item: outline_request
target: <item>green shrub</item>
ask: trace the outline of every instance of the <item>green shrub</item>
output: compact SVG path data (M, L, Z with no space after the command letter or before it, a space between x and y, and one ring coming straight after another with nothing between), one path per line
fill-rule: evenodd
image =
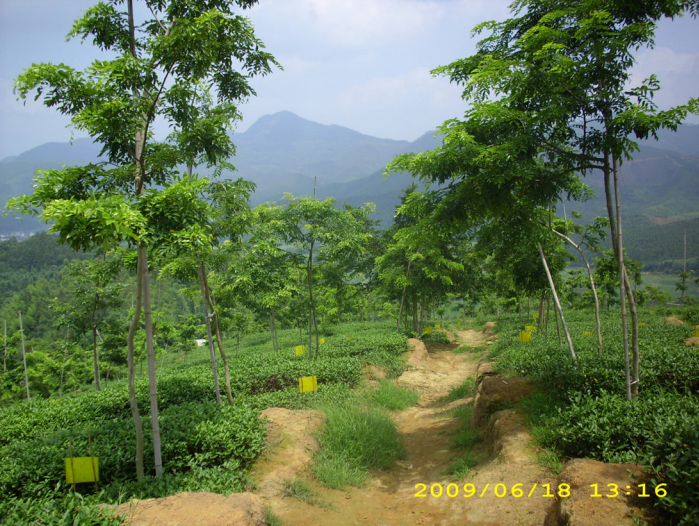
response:
M672 425L665 428L662 432L649 441L645 463L655 475L652 480L652 488L648 493L655 494L656 487L660 484L668 484L664 488L667 492L667 496L656 499L656 505L672 516L680 518L679 524L684 525L699 524L699 425L696 421L685 425Z
M444 332L437 330L433 329L431 333L427 334L421 334L420 338L423 342L438 343L443 343L447 344L451 343L448 337Z
M419 396L415 391L395 386L391 381L382 381L378 390L373 394L372 399L375 404L380 407L391 410L401 410L417 404Z
M456 480L462 480L470 471L474 467L478 464L478 459L473 453L466 451L457 461L452 464L448 470L448 474L452 476Z
M86 498L78 493L74 494L68 491L64 497L59 499L44 498L40 499L11 497L0 499L0 524L11 525L21 525L38 524L50 526L116 526L124 523L124 519L118 516L114 516L113 512L97 505L93 499Z

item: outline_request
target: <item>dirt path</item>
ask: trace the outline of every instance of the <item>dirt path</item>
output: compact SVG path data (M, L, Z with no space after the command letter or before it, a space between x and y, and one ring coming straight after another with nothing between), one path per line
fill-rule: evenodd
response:
M313 506L299 500L270 494L269 488L260 494L286 526L317 525L337 526L362 524L375 525L524 525L543 525L546 509L553 499L525 496L533 484L554 483L553 479L536 462L521 418L512 411L503 412L504 417L496 425L500 438L496 448L486 439L480 448L486 457L491 449L500 449L496 458L485 459L460 482L458 496L451 498L444 493L438 499L429 495L431 485L440 483L445 490L453 481L445 472L461 453L452 447L453 434L461 422L446 413L456 405L474 403L472 398L450 403L439 400L469 377L475 376L480 353L453 354L454 346L433 344L428 351L420 340L411 340L414 349L409 359L409 367L396 382L421 393L418 406L395 413L394 418L408 451L408 458L388 471L377 473L364 488L341 491L331 490L314 483L308 472L299 473L313 488L319 500L328 503L327 507ZM482 331L462 330L455 335L459 343L475 347L481 347L491 335L492 324ZM513 498L508 492L514 484L524 484L525 497ZM464 498L463 484L475 484L478 493L473 497ZM497 498L492 491L496 484L505 484L508 496ZM415 497L417 484L427 484L426 498ZM478 496L487 483L490 489L482 499ZM278 456L282 458L288 454L280 449Z

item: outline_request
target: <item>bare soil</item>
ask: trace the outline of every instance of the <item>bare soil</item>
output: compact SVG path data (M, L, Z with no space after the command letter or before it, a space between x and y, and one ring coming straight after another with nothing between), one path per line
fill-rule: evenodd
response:
M541 525L554 499L537 496L526 498L526 493L534 484L555 483L555 477L538 463L523 418L513 410L501 411L491 418L490 427L482 428L486 440L474 451L482 460L458 485L458 497L446 496L447 485L456 483L447 473L448 469L464 452L453 448L453 436L462 421L448 413L456 406L473 403L473 398L448 402L441 400L450 390L476 374L480 352L454 354L455 345L425 344L418 340L409 340L413 348L408 360L409 368L396 380L396 384L416 389L421 395L417 406L395 413L394 418L408 453L407 458L388 471L377 472L365 487L343 491L327 489L316 483L310 475L309 465L296 473L314 489L317 500L326 504L322 507L291 498L283 498L280 494L270 495L264 490L260 494L286 526L321 524L331 526L363 524L378 525ZM467 330L457 331L454 336L459 344L480 348L493 338L491 323L481 331ZM526 488L524 498L514 498L509 493L516 483ZM463 486L468 483L475 485L477 494L465 499ZM499 499L492 491L498 483L507 489L508 495ZM421 483L427 486L426 497L415 497ZM438 483L443 489L441 497L430 496L430 488L439 494ZM478 497L487 484L488 489L483 497ZM449 486L452 494L457 487Z

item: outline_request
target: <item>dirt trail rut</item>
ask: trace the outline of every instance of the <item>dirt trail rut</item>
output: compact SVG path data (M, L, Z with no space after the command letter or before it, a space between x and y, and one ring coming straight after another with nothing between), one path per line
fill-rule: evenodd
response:
M451 498L446 495L447 485L455 482L446 474L447 468L463 454L452 447L453 434L461 422L446 412L457 405L474 403L472 398L450 403L440 401L451 389L476 374L479 353L453 354L454 345L431 344L428 351L420 340L411 340L413 351L409 359L409 368L396 380L397 384L416 389L421 394L418 406L395 413L394 418L409 455L390 470L376 473L364 488L341 491L327 489L313 482L307 469L297 474L312 486L319 500L329 503L328 507L310 505L305 502L264 491L261 495L286 526L315 525L339 526L360 524L389 526L434 525L475 525L479 526L540 525L544 523L546 509L554 499L535 496L527 498L528 491L535 484L555 483L554 478L537 463L521 417L511 410L501 412L502 419L492 419L493 435L502 437L494 449L487 439L480 447L486 457L458 485L458 496ZM456 342L474 347L482 347L491 336L492 323L482 331L465 330L456 332ZM509 493L515 484L523 484L524 496L516 499ZM476 487L477 494L465 499L463 486L470 483ZM441 484L444 491L440 497L429 496L432 484ZM492 492L497 484L503 484L508 494L500 499ZM426 498L415 497L417 484L427 485ZM281 450L270 454L283 459L285 452ZM486 484L490 485L484 497L478 497ZM260 472L260 481L266 483L265 472ZM497 456L491 457L488 452L497 449Z

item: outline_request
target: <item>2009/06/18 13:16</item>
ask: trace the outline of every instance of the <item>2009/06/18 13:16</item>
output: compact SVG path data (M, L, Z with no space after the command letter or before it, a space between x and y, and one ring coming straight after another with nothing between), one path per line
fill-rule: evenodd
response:
M607 494L599 494L599 484L591 484L592 491L589 497L601 497L614 498L620 496L633 494L638 497L649 497L653 496L646 491L646 484L638 484L634 493L630 485L622 489L616 484L611 483L606 485L609 490ZM445 489L440 483L431 484L428 495L426 484L420 483L415 485L417 492L414 497L426 497L431 496L437 498L445 495L451 498L458 497L460 493L460 487L454 483L448 484ZM534 494L538 483L534 484L526 496L531 497L557 497L565 498L570 496L571 486L565 483L559 484L555 493L552 493L551 484L542 484L541 489L546 489L543 494ZM505 484L500 483L493 486L493 492L496 497L502 498L508 495L519 499L525 495L523 484L516 484L511 487L509 493ZM477 490L474 484L468 483L463 486L463 497L469 498L477 494ZM658 484L654 489L655 496L661 498L667 496L666 484ZM487 494L490 484L486 484L478 496L483 497Z

